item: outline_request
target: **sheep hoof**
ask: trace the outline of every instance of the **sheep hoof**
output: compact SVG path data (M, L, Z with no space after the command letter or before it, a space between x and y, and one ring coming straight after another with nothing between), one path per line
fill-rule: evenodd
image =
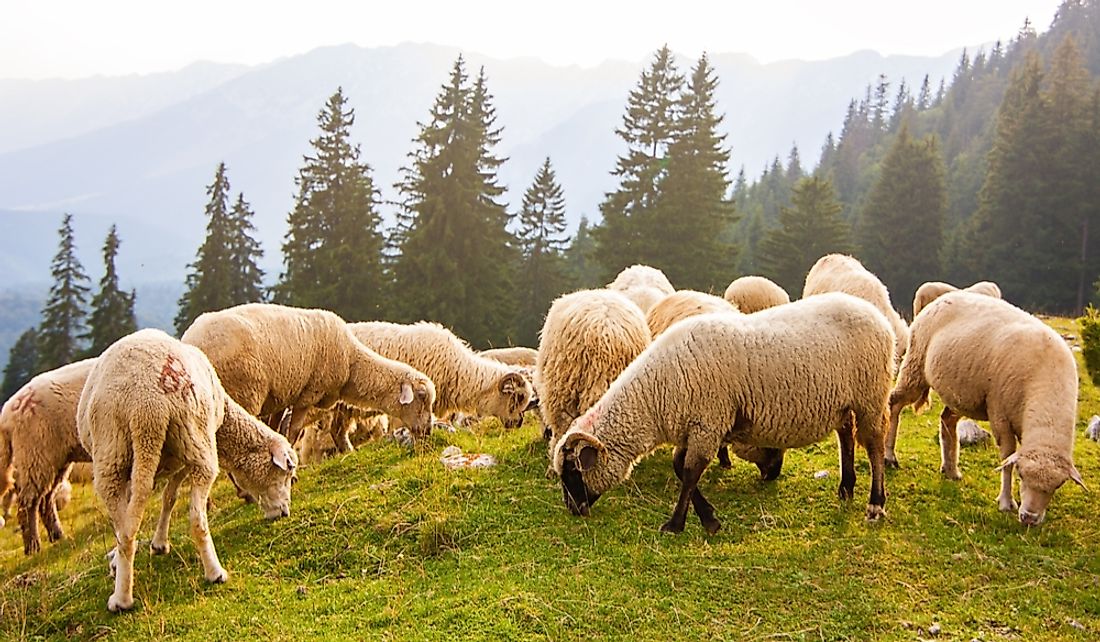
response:
M671 518L660 527L660 532L671 533L681 533L684 529L684 522L678 522Z
M36 554L40 551L41 547L40 541L36 540L32 540L26 543L25 542L24 552L26 556L30 556Z
M848 486L842 485L838 487L838 495L839 499L843 501L847 501L853 498L854 494L854 486L850 487Z
M132 609L134 602L132 596L124 599L113 595L108 599L108 610L114 613L118 613Z
M869 522L878 522L883 520L886 516L886 512L883 506L869 504L867 508L866 519Z
M64 537L64 532L61 530L54 531L47 531L48 538L50 542L56 542L62 540Z
M150 544L150 553L153 555L167 555L170 551L170 543L166 542L163 544L158 544L154 542Z
M227 582L228 578L228 572L223 568L218 568L213 573L206 575L206 580L211 583L220 584Z
M711 520L705 521L702 524L704 529L708 535L715 535L721 528L721 523L719 520L712 518Z
M1016 513L1018 510L1018 504L1014 499L1010 498L1000 498L999 501L999 510L1003 512L1009 512Z
M957 481L962 479L962 474L958 470L952 471L948 471L941 467L941 473L948 479Z

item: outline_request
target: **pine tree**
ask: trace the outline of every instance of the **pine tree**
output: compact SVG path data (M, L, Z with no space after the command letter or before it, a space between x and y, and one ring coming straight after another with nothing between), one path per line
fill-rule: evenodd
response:
M41 371L38 366L38 337L36 328L30 328L21 334L9 352L9 358L4 370L3 380L0 386L0 399L7 400L17 393L22 386Z
M718 82L705 52L692 71L688 87L681 95L676 137L669 146L667 172L660 178L658 195L652 214L639 226L650 247L646 262L663 270L678 287L705 290L725 286L736 263L737 247L723 240L723 233L735 220L733 205L727 198L730 182L725 174L730 152L722 145L725 137L717 131L723 117L716 114L715 92Z
M191 272L187 275L186 290L179 300L177 315L174 324L177 332L180 336L200 314L262 299L262 272L255 263L263 255L258 243L251 235L254 230L251 220L252 214L241 193L232 211L228 206L230 187L225 163L218 163L214 180L206 189L209 199L204 212L208 219L205 240L198 250L195 262L189 265Z
M885 74L880 74L876 85L875 85L873 101L871 104L871 120L872 128L877 132L885 131L888 123L889 103L889 83Z
M514 314L514 270L519 258L515 238L508 231L509 215L504 205L496 200L504 191L497 183L496 170L504 160L493 155L492 149L499 142L500 134L483 69L472 86L468 80L461 55L453 66L449 81L443 86L432 107L430 122L421 125L410 167L403 168L404 180L397 186L403 199L392 242L398 253L393 263L394 289L392 297L398 304L397 316L407 321L431 319L441 322L477 346L506 344Z
M653 213L660 183L668 168L668 149L677 135L679 98L685 80L674 64L672 53L666 45L657 52L648 70L644 70L635 89L631 91L622 127L615 131L629 147L626 154L619 157L613 174L620 179L619 187L599 206L604 221L592 230L597 242L597 256L608 278L630 264L651 262L653 253L649 245L652 240L643 231Z
M786 170L786 177L792 186L804 177L805 173L801 163L800 156L797 144L793 144L788 156L788 160Z
M570 239L564 234L566 226L564 195L548 157L539 170L532 184L525 193L519 217L517 235L521 256L521 265L518 275L516 291L521 293L522 299L518 309L516 325L516 339L520 345L536 345L543 320L552 300L568 288L564 251Z
M901 129L883 161L880 175L869 195L856 231L861 250L860 255L867 268L881 279L893 294L895 302L904 307L921 283L940 276L941 266L938 253L942 244L942 227L946 207L945 168L935 137L918 140L911 137L906 124Z
M81 353L80 339L85 322L89 279L75 253L75 244L71 214L65 214L59 231L60 241L58 251L51 264L51 274L54 282L42 314L42 320L38 329L38 371L51 370L76 360Z
M385 300L382 256L384 241L377 205L378 200L369 165L360 161L360 146L351 143L350 130L355 121L354 109L348 108L342 88L338 88L318 114L319 136L311 142L314 154L304 156L304 164L295 180L298 191L294 207L287 219L289 227L283 244L284 270L272 292L276 302L293 306L330 309L349 321L378 318L381 314L380 304Z
M117 340L137 330L137 324L134 310L135 292L127 293L119 289L119 280L115 265L115 261L120 243L116 228L113 224L104 243L103 250L105 273L100 282L99 292L92 298L91 306L92 310L88 320L89 331L83 336L90 341L88 356L99 356L103 351Z
M931 92L930 79L928 74L926 74L923 79L919 92L916 107L917 111L924 111L930 108L932 105L933 98Z
M758 261L761 272L792 294L801 292L806 274L817 259L826 254L837 252L846 253L850 251L848 226L841 216L842 208L829 181L818 176L810 176L799 181L793 189L790 207L782 207L779 216L779 227L769 230L761 241L758 250Z
M591 228L586 217L582 215L577 230L564 254L566 266L566 273L570 290L596 288L602 285L603 270L596 258L596 243L591 233Z

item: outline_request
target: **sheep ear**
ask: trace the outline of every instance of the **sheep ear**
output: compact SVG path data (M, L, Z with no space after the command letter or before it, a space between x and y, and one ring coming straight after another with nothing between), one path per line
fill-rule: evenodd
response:
M1088 493L1088 488L1083 481L1079 472L1074 465L1070 464L1070 476L1069 478L1083 488Z
M579 431L575 431L567 434L564 438L563 448L572 453L572 458L576 463L578 470L585 472L592 469L598 462L605 450L604 446L595 436Z
M499 388L500 392L505 395L514 395L517 389L522 389L525 382L522 375L516 372L510 372L502 378Z
M414 395L412 387L409 383L405 382L401 386L399 401L400 405L408 405L413 401Z
M284 471L291 472L295 470L297 466L296 457L293 451L286 445L277 441L272 441L269 450L271 454L272 463L278 468Z
M998 471L1002 471L1003 469L1016 463L1019 457L1019 450L1002 461L1000 465L995 469Z

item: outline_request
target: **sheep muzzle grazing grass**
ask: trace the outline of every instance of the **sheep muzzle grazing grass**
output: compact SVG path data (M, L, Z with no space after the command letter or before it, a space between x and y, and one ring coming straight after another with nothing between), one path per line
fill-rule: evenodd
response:
M418 439L426 437L430 432L433 424L432 417L432 408L435 397L435 392L427 381L419 381L415 388L407 382L403 382L401 386L398 401L398 411L393 415L401 420L402 424L408 427L411 434Z
M589 517L590 508L602 494L590 491L581 474L592 469L601 457L606 457L606 449L595 437L581 432L571 432L566 437L560 449L561 462L560 467L564 503L575 516Z
M1056 490L1068 481L1073 481L1087 491L1088 490L1074 464L1061 454L1052 452L1018 450L1003 461L997 470L1003 473L1014 466L1020 480L1020 502L1018 512L1019 521L1026 526L1039 526L1044 521L1047 508ZM1012 510L1014 503L1010 496L1007 502L1001 501L1001 510Z

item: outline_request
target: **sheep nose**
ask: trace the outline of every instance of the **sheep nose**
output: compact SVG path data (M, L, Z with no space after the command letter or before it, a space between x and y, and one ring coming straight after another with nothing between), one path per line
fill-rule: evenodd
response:
M290 507L283 507L281 510L281 517L288 517L290 513L289 508Z
M1022 524L1026 526L1039 526L1043 521L1046 513L1035 513L1021 509L1019 512L1019 519Z

